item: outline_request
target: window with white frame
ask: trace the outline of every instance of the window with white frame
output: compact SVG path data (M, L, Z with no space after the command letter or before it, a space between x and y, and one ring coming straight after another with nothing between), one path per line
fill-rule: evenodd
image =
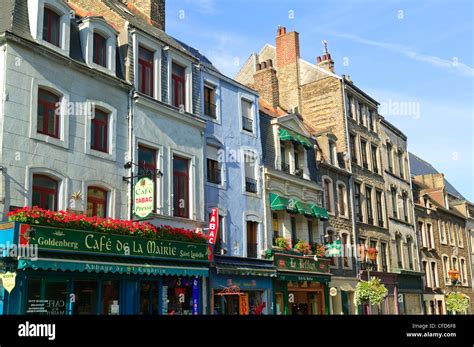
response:
M423 221L418 221L418 232L421 239L421 246L423 247L427 247L427 243L425 230L425 226Z
M245 99L241 99L241 111L242 125L242 129L249 132L253 132L254 126L253 107L253 103L249 100Z
M323 176L323 180L324 198L324 205L326 209L329 213L334 213L334 198L333 200L334 195L333 188L333 184L332 179L326 176Z
M331 165L338 166L337 157L336 143L332 140L329 140L329 158Z
M168 90L169 104L180 109L181 110L189 113L193 113L192 86L192 61L185 57L175 52L168 51L168 82L169 80Z
M457 235L458 246L462 248L463 246L464 248L463 233L464 228L460 225L456 225Z
M161 46L155 41L137 32L133 32L132 36L134 57L135 61L134 68L134 83L137 91L150 97L161 101L160 75L161 55Z
M449 225L450 242L451 245L455 245L456 244L455 233L455 224L450 222Z
M445 284L450 284L450 279L448 274L450 269L450 263L449 258L447 255L443 255L442 257L442 261L444 280Z
M446 224L448 224L443 221L442 220L440 224L441 238L441 243L443 244L447 244L447 240L446 225Z
M258 193L258 186L257 175L256 171L258 164L257 157L256 153L247 150L244 154L244 165L245 171L244 169L245 177L245 191L251 193Z
M467 284L468 280L467 271L466 261L464 258L460 258L460 279L462 284Z
M337 200L338 212L340 216L345 216L347 218L348 214L347 193L345 184L341 182L337 182Z
M431 282L430 269L429 265L427 261L424 261L422 262L425 275L425 287L431 288Z
M30 32L33 38L40 43L64 55L69 55L70 45L70 20L74 12L63 0L28 0L28 11Z
M432 288L438 288L439 286L438 269L437 264L434 260L432 263L431 261L431 270L432 284Z
M434 246L434 241L433 228L431 223L426 223L426 231L427 247L430 249L434 249L435 245Z
M116 56L117 34L116 30L101 18L97 17L86 17L80 21L79 26L82 50L84 55L85 63L106 73L114 75L116 70Z

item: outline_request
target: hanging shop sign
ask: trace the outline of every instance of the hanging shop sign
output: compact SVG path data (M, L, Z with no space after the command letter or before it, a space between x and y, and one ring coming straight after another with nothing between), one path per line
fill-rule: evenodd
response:
M140 218L145 218L149 216L153 212L154 206L155 194L154 183L151 179L147 177L143 177L136 182L133 188L134 200L134 206L133 211L136 216Z
M0 274L0 278L2 281L3 287L9 294L15 288L16 282L16 273L14 272L7 272L3 274Z
M329 273L329 259L318 259L316 262L313 257L305 258L306 257L288 255L280 254L274 254L274 263L278 270L289 271L297 271L315 273Z
M20 227L20 245L24 246L29 245L37 245L39 250L64 251L78 253L84 252L111 255L120 255L169 259L190 260L208 261L208 245L175 241L157 240L146 239L132 236L122 235L116 235L50 227L38 226L33 226L22 224Z
M327 256L332 257L339 257L343 256L343 246L341 240L337 240L333 242L326 244L327 252L326 251Z
M336 287L331 287L329 291L330 296L334 297L338 295L337 294L338 292Z
M249 298L248 293L242 294L244 295L239 296L239 314L242 315L248 315L249 313Z
M212 208L209 224L208 228L209 228L208 240L210 244L215 244L216 239L219 226L219 216L218 209L216 208Z

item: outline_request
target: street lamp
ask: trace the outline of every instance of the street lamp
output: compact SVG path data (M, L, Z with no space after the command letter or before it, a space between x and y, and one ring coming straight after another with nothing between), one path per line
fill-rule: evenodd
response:
M377 249L373 247L371 247L365 250L365 252L366 258L370 261L365 263L367 271L368 277L367 275L367 280L370 281L370 271L375 268L373 267L376 265L375 261L376 263L378 253Z

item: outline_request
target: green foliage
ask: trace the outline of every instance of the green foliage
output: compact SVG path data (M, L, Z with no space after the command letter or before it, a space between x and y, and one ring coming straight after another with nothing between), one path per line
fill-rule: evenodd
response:
M287 239L283 237L277 237L275 241L275 245L280 248L287 250L291 248L291 244L290 240Z
M458 313L462 313L466 312L469 307L469 300L467 296L462 293L458 292L453 292L449 294L448 295L446 299L446 303L448 311Z
M365 304L378 305L384 300L387 295L388 291L386 287L381 283L379 278L374 277L367 281L361 281L357 284L356 288L354 301L358 305Z

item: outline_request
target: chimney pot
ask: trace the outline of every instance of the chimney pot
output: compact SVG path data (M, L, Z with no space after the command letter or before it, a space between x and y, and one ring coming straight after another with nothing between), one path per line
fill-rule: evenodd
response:
M325 52L322 57L322 60L325 60L323 61L328 60L328 56Z
M262 62L261 65L262 69L266 69L267 65L266 61Z
M267 66L269 67L273 67L273 64L271 59L268 59L267 62Z
M320 56L317 56L317 62L318 64L322 62L320 61L322 61Z
M256 71L260 71L261 69L261 65L262 64L258 63L256 65Z

